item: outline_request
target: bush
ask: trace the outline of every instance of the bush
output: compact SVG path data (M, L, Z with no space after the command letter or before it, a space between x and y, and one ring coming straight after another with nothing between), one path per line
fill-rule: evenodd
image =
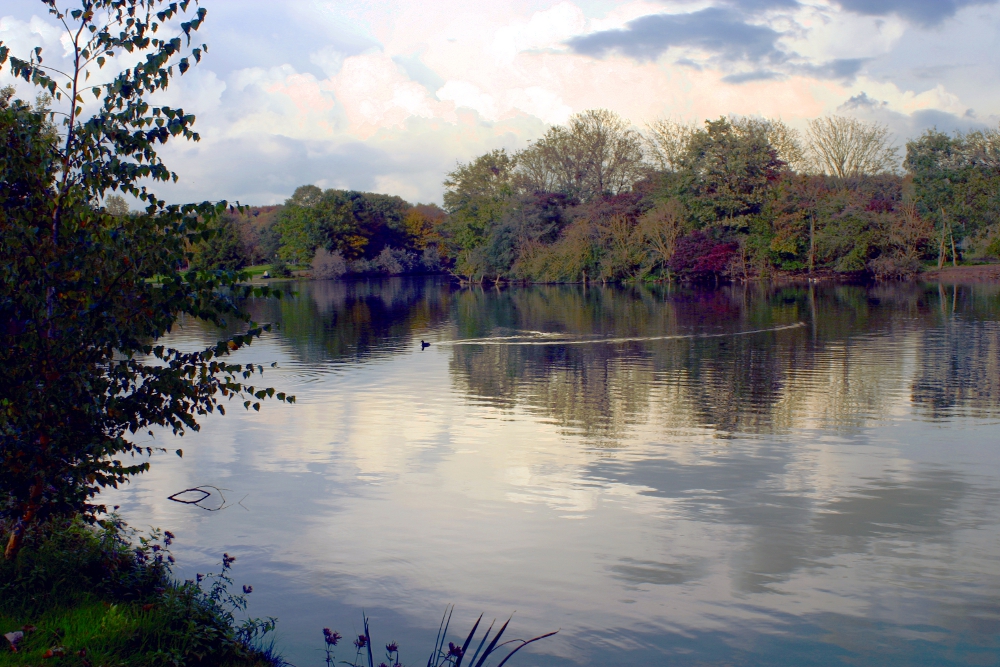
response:
M341 277L347 270L347 266L343 257L338 250L333 253L331 253L325 249L321 248L317 250L312 262L312 276L316 279L335 279Z
M443 270L440 251L436 245L427 245L424 249L420 259L420 264L425 271L434 273Z
M738 251L738 244L718 240L698 229L681 238L677 243L675 251L669 263L669 269L685 280L702 280L720 276L727 271L734 254Z
M1000 259L1000 235L998 235L984 248L984 255L993 258Z
M388 275L399 275L410 271L417 264L416 255L407 251L387 246L381 252L376 258L371 261L371 266L372 270Z
M292 272L287 262L281 256L276 256L272 262L270 270L270 275L275 278L287 278L292 276Z

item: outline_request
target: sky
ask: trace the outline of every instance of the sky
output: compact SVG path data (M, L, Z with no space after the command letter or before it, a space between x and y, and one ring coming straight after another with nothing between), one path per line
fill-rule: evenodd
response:
M1000 5L997 0L651 0L520 0L477 3L453 0L324 1L320 0L201 0L209 15L198 37L210 47L202 63L172 84L162 100L196 114L200 143L169 143L160 154L180 178L176 185L156 187L159 195L173 202L228 199L258 205L281 203L301 184L396 194L412 202L441 202L443 178L457 165L494 148L520 149L573 114L591 108L611 108L640 129L660 117L695 122L730 114L779 118L802 130L808 120L832 113L887 123L900 146L929 127L950 131L998 125L1000 109ZM38 0L6 0L0 7L0 40L17 54L42 45L49 64L66 54L61 33ZM4 72L0 85L13 81Z

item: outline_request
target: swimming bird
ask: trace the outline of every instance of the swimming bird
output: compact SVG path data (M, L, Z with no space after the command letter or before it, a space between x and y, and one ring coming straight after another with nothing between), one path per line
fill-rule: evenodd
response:
M431 343L426 342L423 340L420 341L421 345L421 348L422 350L431 345Z

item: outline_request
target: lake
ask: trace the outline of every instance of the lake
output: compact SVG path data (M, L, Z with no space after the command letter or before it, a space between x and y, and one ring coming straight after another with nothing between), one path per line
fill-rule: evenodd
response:
M148 473L108 497L132 525L173 530L180 577L214 570L224 551L236 556L235 583L253 585L249 612L278 618L278 645L297 667L322 664L322 627L356 635L367 612L376 646L397 639L405 665L425 664L445 605L455 604L453 642L466 633L479 614L511 621L512 636L527 637L558 629L559 635L528 647L508 665L998 665L1000 656L1000 285L888 285L730 286L712 290L562 286L461 288L441 278L289 283L294 296L249 304L256 318L277 328L236 359L266 364L265 383L298 396L294 406L266 402L258 414L235 403L180 440L160 433L151 444L184 448L184 456L159 455ZM188 321L168 338L186 349L215 341L215 331ZM167 501L170 494L199 484L217 487L203 508Z

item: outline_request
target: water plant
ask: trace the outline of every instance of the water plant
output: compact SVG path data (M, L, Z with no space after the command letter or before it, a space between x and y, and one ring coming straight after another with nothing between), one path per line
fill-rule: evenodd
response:
M520 650L531 643L556 635L558 630L528 639L511 639L500 641L508 627L511 617L493 634L496 619L486 629L470 658L469 652L483 618L481 614L461 645L449 641L445 647L454 608L452 604L444 611L431 654L427 660L427 667L460 667L464 664L470 667L487 667L491 658L499 658L503 649L508 649L496 667L502 667ZM353 661L339 661L350 667L375 667L369 619L363 612L364 632L352 643L357 651ZM327 666L336 664L334 650L342 637L339 633L323 628ZM399 645L394 641L385 646L386 659L376 667L404 667L399 661Z

